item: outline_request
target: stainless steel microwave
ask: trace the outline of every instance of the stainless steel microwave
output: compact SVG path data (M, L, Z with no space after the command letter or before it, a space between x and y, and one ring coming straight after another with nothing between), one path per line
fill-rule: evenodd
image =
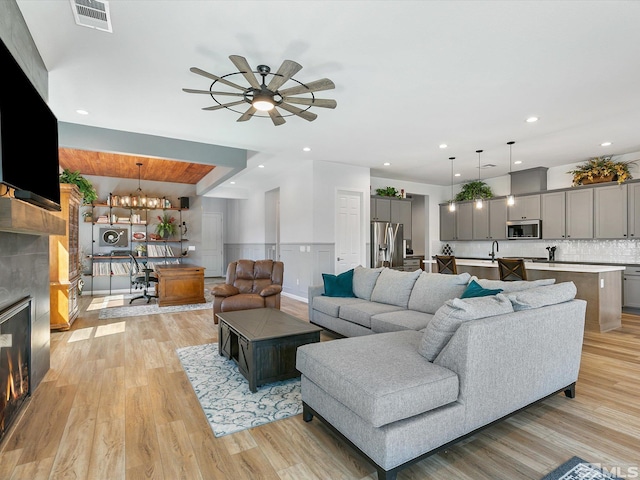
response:
M507 239L541 239L541 220L517 220L515 221L507 221L506 228L506 233Z

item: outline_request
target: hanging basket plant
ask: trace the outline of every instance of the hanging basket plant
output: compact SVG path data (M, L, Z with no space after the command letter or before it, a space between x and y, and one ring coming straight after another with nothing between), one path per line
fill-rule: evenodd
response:
M566 172L573 175L573 181L572 186L575 186L616 181L620 184L633 178L630 172L630 168L636 165L637 160L631 161L613 161L610 155L605 157L594 157L580 165L576 169Z
M454 201L459 201L474 200L478 198L489 199L493 197L493 193L490 187L483 181L478 180L469 182L463 185L461 190L455 197Z

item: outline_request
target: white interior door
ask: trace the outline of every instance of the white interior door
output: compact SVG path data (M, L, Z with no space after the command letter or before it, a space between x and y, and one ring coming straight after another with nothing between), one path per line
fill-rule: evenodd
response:
M205 267L205 275L208 277L219 277L224 276L223 253L224 240L223 239L223 218L222 213L203 213L202 218L202 242L201 253L203 266Z
M362 236L362 194L356 192L338 191L336 199L336 258L335 273L339 274L353 268L361 263L363 245Z

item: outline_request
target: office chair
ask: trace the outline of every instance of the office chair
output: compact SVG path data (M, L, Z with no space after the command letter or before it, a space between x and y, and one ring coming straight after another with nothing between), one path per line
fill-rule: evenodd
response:
M457 274L457 267L456 263L455 256L448 256L436 255L435 257L438 273L445 274Z
M513 259L497 258L500 280L505 281L510 281L527 280L527 276L523 258Z
M159 295L153 295L148 293L148 289L150 288L152 282L158 282L157 276L153 273L153 269L147 268L143 265L142 268L133 254L128 254L132 261L131 282L135 290L142 289L142 294L138 296L131 298L129 303L131 304L136 299L146 298L148 304L152 298L157 298Z

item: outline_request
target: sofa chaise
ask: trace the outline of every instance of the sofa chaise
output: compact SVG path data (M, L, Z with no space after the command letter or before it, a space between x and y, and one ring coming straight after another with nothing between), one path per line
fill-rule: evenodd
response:
M310 288L310 310L314 323L331 322L332 330L353 333L352 337L298 347L296 367L301 373L304 421L310 421L316 415L376 467L379 480L394 480L399 470L547 397L560 392L573 399L580 363L586 306L584 301L575 299L575 285L571 282L542 285L532 282L513 282L513 292L504 282L467 279L484 286L503 287L503 292L479 297L459 298L470 285L459 287L453 279L429 279L436 286L437 281L448 282L458 295L445 294L445 288L435 289L440 298L448 297L433 314L405 308L381 313L370 300L354 297L334 298L334 305L338 304L336 316L327 315L328 306L316 299L317 289ZM346 316L360 321L352 328L353 321L342 318L341 309L361 305L359 318L348 308ZM384 328L376 316L394 314L385 332L374 334ZM457 277L417 272L414 284L418 286L418 277ZM412 312L428 315L423 329ZM354 291L358 289L358 276L354 274ZM411 295L405 296L409 307Z

